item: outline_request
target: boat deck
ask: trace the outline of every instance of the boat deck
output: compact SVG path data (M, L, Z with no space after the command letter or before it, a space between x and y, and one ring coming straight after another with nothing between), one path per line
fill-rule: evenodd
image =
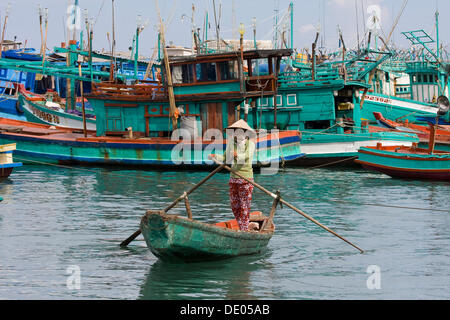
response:
M423 156L430 156L430 153L428 149L420 148L416 147L398 146L378 146L374 147L364 147L367 149L377 150L381 151L392 152L402 154L418 156L418 155ZM450 156L450 153L445 151L435 150L434 149L433 154L434 155Z

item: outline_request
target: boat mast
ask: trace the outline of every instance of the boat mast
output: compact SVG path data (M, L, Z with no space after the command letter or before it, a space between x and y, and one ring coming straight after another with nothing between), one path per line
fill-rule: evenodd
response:
M40 30L41 41L40 54L41 56L43 53L43 45L44 47L43 41L44 43L43 34L43 30L42 26L43 22L43 13L42 9L40 5L38 5L39 18Z
M1 60L3 50L3 46L5 34L6 27L9 14L10 8L11 8L11 4L9 3L6 9L5 14L4 22L3 26L2 35L0 46L0 58Z
M115 44L116 46L115 37L115 8L114 1L116 0L112 0L112 42L111 61L111 71L112 77L111 81L114 81L115 79L115 67L116 63L115 58Z
M220 51L220 34L219 36L220 30L220 12L219 15L219 23L217 20L216 11L215 0L213 0L214 14L215 23L216 33L216 39L217 43L216 44L216 50L219 51Z
M167 50L165 42L165 36L164 25L161 16L159 8L158 0L155 0L160 23L160 29L159 33L161 41L161 44L163 48L164 63L166 74L166 78L168 89L169 103L170 109L169 116L172 120L172 130L177 130L177 113L174 94L172 78Z
M291 21L290 30L290 47L292 51L293 49L294 38L293 31L294 33L293 22L293 3L291 0L290 7L290 17Z

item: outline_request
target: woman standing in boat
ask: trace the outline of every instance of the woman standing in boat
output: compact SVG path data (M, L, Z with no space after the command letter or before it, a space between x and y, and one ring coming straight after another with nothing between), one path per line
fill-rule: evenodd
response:
M231 168L249 180L253 180L253 170L252 165L255 148L255 144L252 140L256 135L255 131L243 120L239 120L226 129L233 129L233 131L227 130L227 135L232 139L227 139L227 146L224 155L210 155L209 158L215 158L224 163L231 164ZM229 183L230 201L232 210L241 231L249 231L249 219L253 189L253 185L231 172Z

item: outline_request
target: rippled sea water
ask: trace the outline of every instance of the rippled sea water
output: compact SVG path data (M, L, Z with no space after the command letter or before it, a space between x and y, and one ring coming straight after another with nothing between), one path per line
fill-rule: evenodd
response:
M81 167L70 169L48 166L27 165L16 169L9 179L0 183L0 229L0 299L450 299L450 212L436 210L450 210L450 183L400 180L358 169L305 169L289 168L275 176L256 175L254 180L272 191L279 189L284 199L365 250L363 254L286 207L278 209L275 217L276 231L265 253L213 262L182 264L162 263L148 250L141 236L125 249L119 247L119 243L135 231L145 210L163 208L205 176L208 172L147 171ZM228 174L222 172L189 197L194 217L207 223L232 219L228 196ZM252 210L268 213L272 200L255 188ZM374 264L380 271L380 289L368 289L367 282L371 274L366 269ZM67 286L71 266L80 267L80 289ZM413 210L393 206L430 209ZM175 211L184 214L180 205Z

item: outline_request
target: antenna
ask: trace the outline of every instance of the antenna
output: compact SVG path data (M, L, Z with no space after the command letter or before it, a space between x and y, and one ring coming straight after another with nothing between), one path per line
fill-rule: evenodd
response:
M273 40L274 44L274 49L277 49L278 47L278 31L279 33L278 27L279 9L279 0L274 0L274 28L273 26L274 32L274 36Z

